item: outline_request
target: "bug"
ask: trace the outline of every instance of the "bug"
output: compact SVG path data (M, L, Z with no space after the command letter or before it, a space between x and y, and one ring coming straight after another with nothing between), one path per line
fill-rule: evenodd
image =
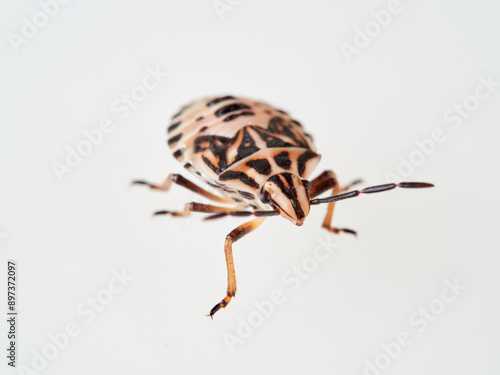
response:
M213 205L194 202L187 203L182 211L157 211L155 215L166 214L178 217L187 217L192 211L210 214L204 220L211 220L229 216L255 216L252 220L238 226L227 235L224 245L228 282L226 296L210 310L209 317L213 316L218 310L227 306L236 293L236 281L232 250L232 244L260 226L268 216L281 216L298 226L303 225L312 205L327 204L327 213L322 225L326 230L336 233L344 232L356 235L355 231L345 228L338 228L331 225L335 202L365 194L377 193L397 188L425 188L435 186L429 183L417 182L391 183L348 191L357 181L341 188L333 171L327 170L310 181L309 177L320 160L320 156L315 149L312 138L304 129L302 125L283 111L261 102L250 99L226 95L199 100L185 106L173 116L167 130L168 144L173 151L173 155L184 167L221 194L214 194L178 174L170 174L161 186L138 179L132 183L146 185L153 189L167 191L173 182L219 204ZM332 196L317 198L323 193L330 189Z

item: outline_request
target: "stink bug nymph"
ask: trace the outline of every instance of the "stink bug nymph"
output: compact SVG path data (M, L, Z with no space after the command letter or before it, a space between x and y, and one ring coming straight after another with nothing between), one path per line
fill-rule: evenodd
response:
M327 213L322 226L329 231L336 233L344 232L356 234L353 230L331 226L335 202L365 194L381 192L395 188L425 188L434 186L428 183L410 182L390 183L347 192L355 182L347 186L340 187L333 172L329 169L310 181L309 177L321 158L313 144L312 138L304 129L301 124L286 113L264 103L249 99L230 96L222 96L197 101L185 106L174 116L168 130L168 144L173 151L173 155L188 170L212 187L218 190L219 194L213 194L178 174L170 174L161 186L142 181L133 182L146 185L153 189L167 191L173 182L224 206L204 204L195 202L187 203L182 211L159 211L155 213L183 217L193 212L211 213L204 220L210 220L228 216L256 216L252 220L237 227L227 235L224 247L227 267L228 283L226 296L210 310L209 316L213 316L220 308L225 308L236 293L236 282L232 251L232 244L255 229L269 216L281 216L301 227L310 211L310 205L328 204ZM329 189L333 195L323 198L316 198Z

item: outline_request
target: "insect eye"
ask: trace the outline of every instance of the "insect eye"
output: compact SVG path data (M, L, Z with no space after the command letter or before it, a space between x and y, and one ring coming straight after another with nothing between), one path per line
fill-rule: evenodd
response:
M261 195L260 198L260 199L262 203L267 204L271 201L271 197L268 191L266 190L264 190Z
M307 180L302 180L302 182L306 190L309 191L311 188L311 182Z

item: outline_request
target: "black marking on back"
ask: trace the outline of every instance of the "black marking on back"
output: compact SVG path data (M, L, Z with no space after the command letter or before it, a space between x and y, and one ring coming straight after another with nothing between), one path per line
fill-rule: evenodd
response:
M201 116L197 118L196 121L200 121L205 118L204 117L204 116Z
M188 164L187 162L184 166L184 168L189 169L192 167L192 164L188 162Z
M197 153L204 151L208 148L218 160L218 167L211 167L215 172L219 174L223 171L228 167L227 162L227 150L230 145L235 142L237 135L235 137L231 138L221 136L211 135L207 135L203 136L200 136L194 140L194 152Z
M179 134L169 139L168 140L168 145L171 146L172 146L179 141L182 136L182 132L181 134Z
M258 127L254 127L252 128L256 131L263 141L265 141L268 148L285 147L294 147L294 145L284 141L283 140L268 133L263 129Z
M308 150L299 156L297 161L298 165L298 171L300 176L302 177L304 172L305 172L306 162L311 159L317 157L316 153L310 150Z
M175 123L174 123L169 126L167 130L167 132L170 132L177 128L179 125L180 127L181 122L180 121Z
M274 116L276 117L271 118L268 125L268 129L273 132L277 133L281 133L285 127L283 118L278 116Z
M242 197L246 199L253 200L255 199L255 196L252 194L251 193L240 190L238 190L238 192Z
M212 135L201 135L195 138L193 146L194 153L201 153L208 150L212 153L214 157L208 155L203 159L206 165L212 170L219 175L227 169L231 165L261 150L256 144L251 132L255 132L266 143L266 147L271 148L281 147L279 148L298 147L296 145L286 142L269 132L270 131L259 126L250 125L242 128L231 138L222 136ZM291 163L284 154L278 157L277 162L285 169L289 169L291 165L287 167L288 163ZM228 160L228 148L238 146L237 153L229 165ZM266 164L260 171L268 175Z
M227 105L220 108L215 112L215 115L220 118L229 113L234 112L245 109L251 109L250 107L242 103L234 103Z
M254 140L249 133L247 129L248 128L243 128L243 137L237 151L238 153L235 161L238 161L258 151L259 151L259 149L256 145Z
M282 117L276 116L269 121L268 128L271 132L284 135L290 138L295 142L301 147L308 148L307 144L297 137L295 133L291 130L291 126L285 122L285 121Z
M225 101L235 99L235 97L231 96L222 96L224 97L219 97L214 99L207 103L207 107L210 107L219 103L223 101Z
M219 180L223 181L239 179L240 180L245 184L251 187L258 188L259 188L259 184L253 179L245 174L244 172L228 170L223 173L219 176Z
M182 155L184 151L184 149L180 149L176 151L173 154L173 156L177 159L179 159Z
M285 151L282 152L274 157L274 159L277 165L281 168L285 169L289 169L291 166L291 161L289 155L289 153Z
M268 175L270 174L272 169L270 164L268 160L266 159L252 159L254 160L250 160L245 164L249 167L252 168L258 172L260 174L264 175Z
M245 111L237 114L233 114L226 117L223 121L226 122L231 121L238 117L243 116L251 116L256 115L252 112L250 111Z
M223 169L219 168L218 168L211 163L210 160L203 155L202 154L202 159L207 166L217 174L221 174L223 171Z
M201 133L205 131L208 127L206 126L202 126L204 127L200 128L199 133Z
M203 152L209 148L212 153L218 160L218 167L214 166L209 160L205 158L205 162L215 173L220 174L228 168L227 155L228 148L234 144L240 135L240 132L243 131L243 136L237 151L234 162L236 162L245 158L260 150L255 144L255 142L246 128L242 128L233 138L211 135L203 135L196 138L194 142L194 152L197 153Z

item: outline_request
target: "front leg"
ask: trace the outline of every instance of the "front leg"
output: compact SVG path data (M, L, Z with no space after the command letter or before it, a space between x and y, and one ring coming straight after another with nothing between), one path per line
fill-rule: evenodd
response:
M332 188L332 195L336 195L349 189L351 186L360 182L360 180L357 180L347 186L343 188L340 188L334 172L330 170L327 170L317 177L311 181L311 189L309 190L309 194L311 199L316 197L328 190ZM326 229L331 232L336 233L344 232L349 233L356 235L356 232L353 230L345 228L336 228L331 225L335 205L335 201L328 204L327 213L323 222L322 227Z
M240 239L247 234L259 227L261 223L265 220L265 217L260 217L241 225L236 228L229 233L226 238L224 248L226 260L228 283L226 295L223 300L214 306L208 315L213 319L213 316L218 310L227 306L231 299L235 296L236 290L236 281L232 250L232 244Z

